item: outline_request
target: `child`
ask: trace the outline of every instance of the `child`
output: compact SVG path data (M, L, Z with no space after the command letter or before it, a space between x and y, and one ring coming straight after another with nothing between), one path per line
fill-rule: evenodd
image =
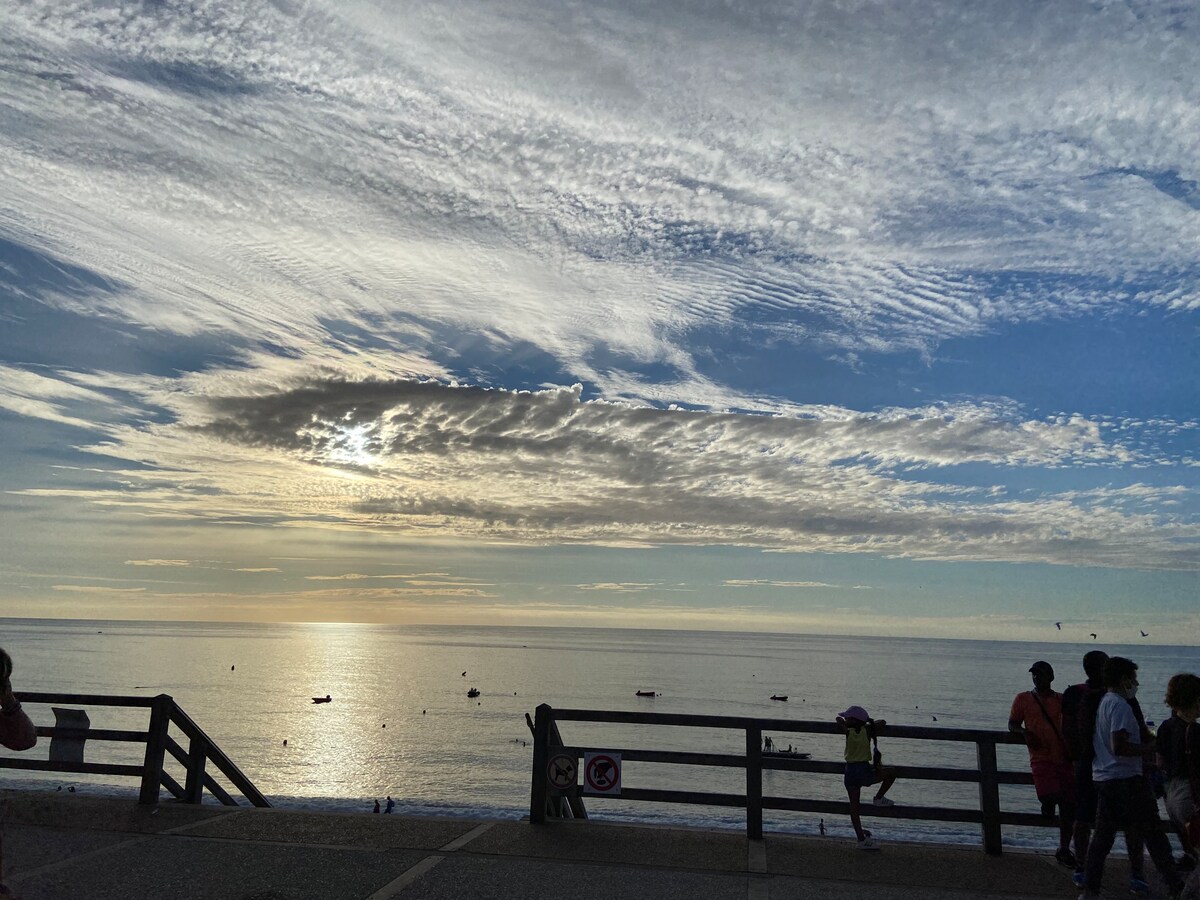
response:
M851 809L851 821L856 834L859 849L870 851L879 849L877 843L872 840L871 832L862 828L860 816L861 787L880 784L872 803L877 806L892 806L895 802L885 796L896 780L895 771L881 767L882 759L876 743L873 759L871 745L886 725L885 720L872 720L862 706L854 705L838 715L837 722L844 730L846 735L844 784L848 793Z

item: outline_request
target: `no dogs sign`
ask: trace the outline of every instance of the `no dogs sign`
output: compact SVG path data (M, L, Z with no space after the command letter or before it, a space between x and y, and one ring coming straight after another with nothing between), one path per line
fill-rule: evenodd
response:
M621 754L602 752L587 752L584 759L584 793L615 796L621 794Z
M549 760L547 771L548 782L552 790L564 791L575 786L577 775L577 760L574 754L558 753Z

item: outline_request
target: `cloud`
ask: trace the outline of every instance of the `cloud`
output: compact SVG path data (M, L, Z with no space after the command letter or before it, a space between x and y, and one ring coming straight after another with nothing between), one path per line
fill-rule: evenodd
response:
M824 406L793 415L750 415L581 400L579 386L529 392L450 386L429 381L314 379L218 395L221 378L199 391L163 393L173 422L115 429L112 440L86 449L116 461L153 461L153 467L117 468L113 488L38 490L21 493L84 499L149 515L203 522L246 522L530 543L736 544L788 551L859 552L927 559L993 560L1161 568L1196 568L1197 523L1184 512L1170 512L1157 501L1193 496L1188 487L1133 485L1123 488L1019 494L992 483L977 487L953 482L957 466L991 466L999 480L1023 469L1125 465L1133 453L1078 414L1028 421L1012 405L962 404L868 413ZM362 580L389 576L346 573L308 576L312 580Z
M785 581L761 579L735 579L723 581L724 585L736 587L756 587L761 586L785 588L834 588L839 586L822 582L808 581Z
M125 565L144 567L189 567L193 564L190 560L171 559L144 559L140 560L126 560Z
M148 590L144 587L134 588L120 588L108 586L55 584L50 586L53 591L104 595L142 594Z
M669 371L677 395L693 383L703 400L702 359L734 334L749 348L773 340L839 354L932 348L948 337L978 336L1006 324L1111 312L1112 308L1194 310L1200 305L1195 199L1194 9L1068 5L1036 15L946 2L874 7L770 5L750 13L690 4L608 5L586 12L525 2L419 3L397 8L316 1L303 8L210 0L115 19L96 7L39 1L10 10L3 27L15 62L0 75L7 116L0 152L12 191L2 230L41 259L60 259L107 289L89 293L39 282L25 288L43 302L176 335L236 335L241 343L407 377L493 372L515 350L540 354L610 396L641 396L646 367Z
M252 573L277 573L282 571L276 567L246 567L232 570L237 572Z

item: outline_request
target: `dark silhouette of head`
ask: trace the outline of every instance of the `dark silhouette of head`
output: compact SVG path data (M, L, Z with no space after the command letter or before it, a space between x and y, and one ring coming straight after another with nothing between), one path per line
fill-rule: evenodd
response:
M1090 651L1083 656L1083 667L1086 675L1092 679L1098 679L1102 678L1103 667L1110 657L1105 651L1097 649Z
M1102 675L1104 686L1108 688L1122 688L1128 680L1136 679L1138 667L1133 661L1123 657L1110 657L1104 665Z
M1178 673L1169 679L1166 691L1165 704L1175 711L1190 710L1200 704L1200 677L1192 673Z
M1054 670L1050 663L1043 660L1039 660L1030 667L1029 671L1032 675L1034 685L1040 690L1049 688L1054 679Z

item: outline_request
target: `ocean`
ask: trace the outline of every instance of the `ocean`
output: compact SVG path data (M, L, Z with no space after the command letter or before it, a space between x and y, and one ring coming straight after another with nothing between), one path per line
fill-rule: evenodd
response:
M528 812L533 742L523 717L538 705L828 721L852 703L893 724L1004 730L1013 695L1030 687L1028 668L1038 658L1053 663L1058 690L1081 679L1080 657L1095 645L1139 662L1142 706L1151 720L1166 717L1161 697L1170 674L1199 669L1196 648L613 629L152 622L0 619L0 644L15 657L15 690L152 696L169 693L278 807L369 812L374 799L393 796L400 814L516 818ZM573 746L744 752L742 733L687 728L565 723L561 725L565 742ZM597 819L744 829L744 810L587 798L589 815ZM629 762L621 775L625 786L742 793L743 771ZM131 779L3 770L4 785L50 791L71 786L84 793L137 793ZM890 764L974 766L974 746L883 739L880 744ZM895 839L979 843L978 826L875 819L876 836ZM900 780L889 795L898 803L977 807L976 786ZM766 771L765 794L844 800L840 776ZM776 746L794 745L817 759L841 760L842 739L835 735L777 734ZM767 810L763 824L769 832L817 833L821 816ZM90 708L93 728L146 728L147 710ZM141 764L141 745L91 743L88 760ZM1050 830L1005 828L1006 845L1050 848ZM1031 786L1004 786L1001 797L1004 810L1037 811ZM1027 768L1023 747L999 747L1001 769ZM851 834L844 817L827 817L829 834ZM29 711L39 725L53 723L49 708L31 704ZM660 692L654 699L635 697L637 689ZM315 706L310 698L328 694L333 702ZM31 752L45 756L48 739Z

